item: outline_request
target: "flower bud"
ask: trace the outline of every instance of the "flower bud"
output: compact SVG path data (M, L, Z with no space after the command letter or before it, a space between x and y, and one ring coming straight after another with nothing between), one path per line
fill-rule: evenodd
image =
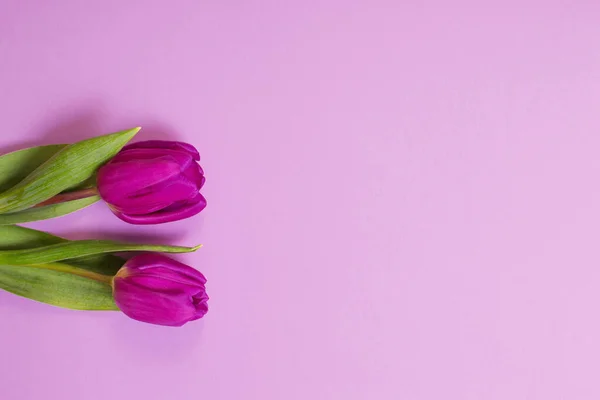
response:
M146 253L135 257L126 262L113 279L113 293L116 304L122 312L133 319L153 324L171 326L181 326L190 321L202 318L208 311L207 302L209 298L205 290L206 278L198 271L184 264L158 253Z
M114 214L124 221L134 224L157 224L180 220L196 215L206 207L206 201L199 191L205 183L204 173L198 162L200 158L198 151L190 144L179 142L151 140L125 146L110 162L99 169L97 181L98 191L103 200L107 202Z

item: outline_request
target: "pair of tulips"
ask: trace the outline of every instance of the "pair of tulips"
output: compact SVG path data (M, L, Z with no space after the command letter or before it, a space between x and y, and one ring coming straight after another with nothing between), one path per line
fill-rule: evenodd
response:
M200 191L205 181L204 173L199 164L200 156L195 146L183 142L151 140L139 142L125 146L108 162L98 168L95 187L60 194L41 203L37 207L69 201L75 199L98 195L106 202L114 214L124 221L133 224L159 224L183 219L196 215L206 207L206 201ZM204 316L208 310L205 286L206 278L197 270L159 253L144 253L128 260L109 281L116 304L120 310L133 319L158 325L179 326Z
M125 146L109 163L99 169L97 181L98 193L120 219L133 224L159 224L183 219L196 215L206 207L206 201L200 191L205 182L204 172L199 164L200 156L196 148L188 143L168 141L144 141ZM160 254L149 253L137 256L126 262L113 279L113 288L115 300L119 308L131 318L155 324L177 326L204 316L208 310L207 303L208 297L205 290L206 279L199 271Z

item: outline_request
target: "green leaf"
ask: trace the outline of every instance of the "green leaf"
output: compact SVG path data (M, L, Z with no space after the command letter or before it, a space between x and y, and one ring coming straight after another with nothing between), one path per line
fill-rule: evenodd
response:
M49 219L65 215L79 210L89 206L94 203L100 200L100 196L93 196L89 197L41 207L36 207L12 213L0 214L0 225L7 225L23 223Z
M84 181L67 189L60 193L65 193L77 191L86 189L93 188L96 186L97 177L97 173L94 173L94 174Z
M68 240L40 231L19 226L7 225L9 226L0 226L0 250L6 250L29 249L61 243L67 243ZM97 273L110 276L115 275L125 261L123 258L110 254L97 254L94 255L70 259L64 263Z
M64 272L40 268L0 265L0 288L17 295L56 306L79 310L118 310L113 298L111 286L107 283Z
M97 254L94 255L60 261L63 263L103 275L114 276L127 260L112 254Z
M0 156L0 192L4 192L20 182L37 168L44 163L58 152L66 147L66 144L58 144L56 145L51 145L35 147L20 150Z
M49 199L67 189L83 182L91 177L98 168L115 156L124 145L138 132L140 128L132 129L90 139L69 145L53 155L17 184L0 194L0 213L8 213L24 210Z
M38 247L51 245L59 243L67 242L67 240L44 232L15 225L8 225L4 226L0 226L0 250L5 250L28 249Z
M6 250L0 251L0 264L15 265L23 265L44 264L58 261L84 257L97 254L134 251L149 251L171 253L184 253L196 251L201 245L194 247L186 247L162 245L134 244L102 240L80 240L78 241L72 241L28 249Z

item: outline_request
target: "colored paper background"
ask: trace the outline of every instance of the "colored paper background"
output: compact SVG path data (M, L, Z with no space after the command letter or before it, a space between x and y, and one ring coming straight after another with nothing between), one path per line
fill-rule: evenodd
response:
M138 125L144 126L137 139L164 138L188 141L199 147L207 177L208 207L198 218L157 227L130 226L114 218L102 203L74 215L30 226L75 238L109 237L189 245L205 243L199 253L178 257L207 274L211 310L204 320L176 329L141 324L116 313L87 313L62 310L0 292L0 398L8 400L192 399L281 400L309 399L356 400L595 400L599 399L600 338L600 187L600 3L592 1L511 1L321 0L317 1L1 0L0 5L0 147L3 152L34 144L67 142Z

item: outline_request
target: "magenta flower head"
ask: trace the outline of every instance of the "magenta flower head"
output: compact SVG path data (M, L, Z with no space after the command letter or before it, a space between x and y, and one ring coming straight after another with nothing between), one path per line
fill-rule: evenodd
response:
M189 144L180 142L151 140L127 145L107 164L99 169L97 181L98 191L103 200L108 203L111 209L120 219L133 224L157 224L179 220L196 215L206 207L206 201L199 191L205 183L204 173L199 164L200 156L195 147Z
M206 278L198 271L188 266L156 252L136 256L125 263L113 279L113 292L116 303L120 310L132 319L153 324L169 326L181 326L186 323L203 317L208 311L208 296L205 290Z

